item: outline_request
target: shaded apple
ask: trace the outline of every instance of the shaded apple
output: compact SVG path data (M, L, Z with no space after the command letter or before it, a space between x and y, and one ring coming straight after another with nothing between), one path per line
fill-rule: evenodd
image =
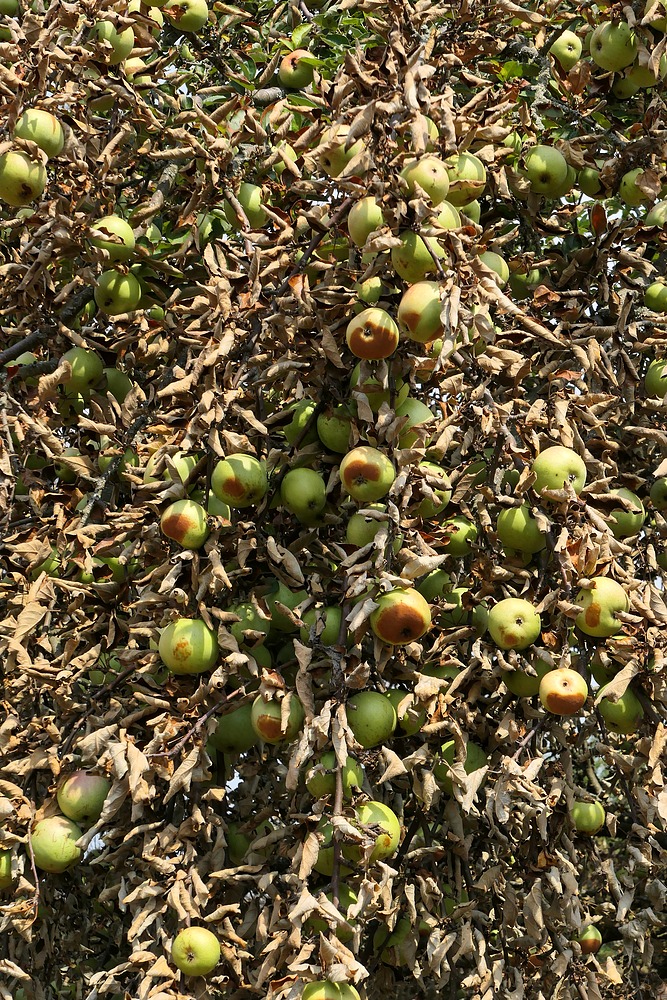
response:
M609 730L618 734L630 735L635 733L644 713L641 702L629 686L624 693L614 701L604 696L606 685L600 689L599 695L598 708Z
M388 690L385 695L389 700L396 711L398 726L405 735L413 735L420 731L426 720L426 711L415 700L411 692L406 689L401 688ZM405 702L403 709L399 712L399 706Z
M542 678L548 673L555 669L540 657L530 664L536 670L534 675L523 669L517 669L513 671L501 670L501 676L506 686L510 692L518 697L532 697L538 694Z
M337 763L335 751L327 751L322 753L317 761L309 766L305 775L305 783L309 793L318 799L328 795L334 797L336 788L336 772ZM364 773L362 766L353 758L348 756L341 770L343 794L346 799L350 800L363 785Z
M446 553L456 558L462 558L469 555L478 536L478 529L474 522L463 515L457 515L442 522L442 526L445 530L443 534L441 544Z
M282 481L280 490L281 502L303 525L311 525L317 522L326 506L326 485L321 475L313 469L305 468L296 468L287 472Z
M446 794L453 795L453 784L451 776L450 766L454 765L456 757L456 745L453 739L443 743L439 751L437 759L433 767L433 773ZM469 740L466 745L466 752L464 767L466 774L470 774L488 764L487 753L477 744Z
M541 532L528 504L524 503L517 507L503 509L498 516L496 524L497 535L502 543L510 548L518 551L532 554L543 550L546 546L546 536Z
M252 703L248 702L238 708L221 716L214 732L210 737L210 741L216 749L226 753L237 753L246 751L257 744L259 737L252 725L251 719L252 711Z
M637 534L643 526L646 516L642 502L636 494L625 488L619 488L610 491L610 495L616 496L629 502L630 507L621 507L612 509L609 514L608 521L614 537L619 538L631 537Z
M450 184L448 195L449 202L456 207L461 207L478 198L483 192L486 185L487 173L483 162L476 156L466 151L448 157L446 161Z
M320 440L328 450L344 455L349 449L349 441L352 423L352 417L349 406L342 403L334 408L330 408L320 413L317 418L317 433Z
M96 221L91 227L91 243L94 247L105 250L112 261L124 261L129 259L133 254L135 247L135 237L131 226L123 219L117 215L111 214Z
M315 631L316 641L326 646L336 645L339 640L342 618L342 608L338 606L331 606L322 608L311 608L303 614L302 620L307 624L300 629L300 636L303 642L310 643L311 628Z

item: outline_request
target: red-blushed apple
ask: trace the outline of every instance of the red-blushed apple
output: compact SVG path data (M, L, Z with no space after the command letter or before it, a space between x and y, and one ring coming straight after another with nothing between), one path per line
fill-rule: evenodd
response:
M312 53L305 49L296 49L283 57L279 66L278 74L281 84L292 89L304 89L312 83L314 78L314 67L307 61L314 58Z
M372 691L362 691L351 697L348 701L346 707L348 725L358 743L365 748L373 747L383 743L391 737L397 725L397 719L394 707L383 693Z
M555 445L542 450L534 460L532 464L532 470L536 476L534 488L538 494L542 494L543 490L564 490L566 482L572 487L575 493L579 494L585 485L587 472L583 459L573 450L563 446Z
M357 357L364 360L382 360L393 354L399 343L399 329L392 317L383 309L376 307L370 307L363 310L350 320L346 330L346 341L351 352Z
M410 286L403 294L397 310L397 318L400 329L406 331L409 338L415 342L425 344L442 335L443 327L440 316L443 308L440 285L436 282L430 281L420 281Z
M498 537L505 546L518 551L533 554L543 550L546 546L546 537L540 530L536 519L532 514L529 504L524 503L517 507L507 508L501 511L497 518L496 529Z
M311 629L314 629L315 638L318 643L326 646L337 645L339 638L342 620L342 608L338 606L331 606L322 608L311 608L303 614L302 619L306 624L300 631L301 640L306 643L310 642Z
M406 186L408 195L414 196L418 187L423 191L433 205L439 205L445 198L449 189L449 177L446 165L441 159L432 155L426 155L421 157L408 160L401 171L400 175Z
M62 873L81 859L82 851L76 844L83 834L78 825L70 819L60 815L53 815L40 820L33 829L31 841L36 866L42 870L51 873Z
M376 636L384 642L391 645L404 645L417 640L427 632L431 625L431 617L429 604L415 588L397 588L379 595L376 599L378 606L370 615L370 625Z
M251 723L252 704L249 702L236 709L221 716L216 729L210 738L211 742L216 749L226 753L238 753L246 751L257 744L259 738Z
M243 508L260 503L268 489L268 480L265 463L250 455L235 452L216 464L211 477L211 488L218 499L226 503L232 508Z
M542 678L548 673L554 670L545 660L538 658L530 665L535 669L535 674L528 673L525 669L518 669L513 671L501 670L501 676L506 686L510 692L518 697L532 697L538 694Z
M608 522L614 536L619 539L631 537L637 534L643 527L646 515L642 502L636 494L625 488L620 488L609 491L611 495L629 502L630 506L620 506L611 510L608 517Z
M413 693L401 687L401 689L392 689L386 692L386 696L396 711L398 726L405 735L413 735L420 731L426 720L426 712L414 699ZM399 710L399 708L403 703L403 708Z
M110 781L101 775L91 774L83 770L77 770L68 776L57 790L57 802L64 816L78 824L91 825L99 819L107 796L111 787Z
M442 745L438 753L438 759L433 767L433 774L447 795L453 795L453 788L450 766L455 764L456 756L456 745L454 740L449 740ZM466 747L466 755L464 763L464 769L467 775L488 765L487 753L477 744L468 740Z
M351 985L343 982L315 981L307 984L303 990L301 1000L361 1000L358 991Z
M546 673L542 678L539 685L539 697L544 708L552 714L562 716L571 716L577 714L585 703L588 696L588 687L584 678L575 669L562 667Z
M280 490L281 502L297 519L301 523L305 525L314 525L318 520L326 507L326 485L323 478L316 470L307 468L296 468L288 471L283 479Z
M602 944L602 935L596 926L592 924L587 924L575 939L580 946L583 955L588 955L596 953Z
M382 210L375 198L371 196L367 196L356 202L349 211L347 220L350 237L357 247L363 247L369 235L384 224L384 218Z
M307 769L305 776L306 786L311 795L317 798L321 798L328 795L333 797L336 789L336 770L337 764L335 751L326 751L320 755L319 759ZM341 769L343 793L345 798L349 800L363 786L364 774L362 766L353 758L348 756L345 763Z
M447 554L457 558L463 558L471 552L478 535L478 529L474 522L462 515L457 515L442 522L443 532L441 543L443 549Z
M352 425L352 414L348 405L342 404L334 408L330 408L319 414L317 418L317 434L321 442L329 450L339 454L345 454L349 449L349 442Z
M594 577L591 581L592 587L579 590L575 603L583 608L576 620L577 627L584 633L593 637L608 638L620 632L624 624L616 617L619 612L627 612L629 608L629 599L623 587L617 582L609 577Z
M521 598L506 598L498 602L489 613L487 628L492 639L503 650L515 649L519 650L527 648L539 638L541 631L541 617L530 602Z
M339 472L342 487L354 500L365 502L374 502L380 500L389 492L396 476L394 466L386 455L378 450L369 446L359 446L346 454L341 461Z
M462 152L448 157L445 162L447 167L450 185L448 195L448 201L457 208L465 205L478 198L483 192L486 185L487 175L485 166L477 156L468 152Z
M422 281L427 275L438 272L438 265L435 261L441 261L449 255L435 237L424 236L411 230L406 230L399 233L400 245L391 248L391 264L397 274L406 281L411 284Z
M630 735L635 733L644 713L641 703L630 687L615 701L605 697L606 684L598 693L598 708L609 730L617 734Z
M569 810L570 818L577 832L588 835L594 835L602 828L605 822L605 809L601 801L597 799L590 800L575 800Z
M205 976L214 970L220 961L221 949L219 940L215 934L207 928L199 926L190 926L179 932L173 942L171 950L171 959L174 965L187 976Z
M160 524L162 533L168 538L176 542L184 548L195 550L201 548L209 534L207 513L200 504L190 499L181 499L169 505L161 515Z
M275 700L267 701L260 694L256 697L252 705L251 714L251 723L255 732L261 740L274 745L293 741L301 730L304 718L304 711L301 701L295 694L291 694L289 702L289 712L284 724L282 718L282 701Z
M371 853L368 863L373 863L379 860L384 860L395 854L400 842L401 830L400 821L394 812L383 803L375 800L371 800L364 803L355 810L356 820L360 826L373 828L371 835L375 837L375 845ZM364 855L361 846L357 844L344 844L342 853L349 860L359 863ZM380 832L376 834L375 828L379 828Z
M178 618L162 630L158 646L159 654L165 665L176 675L198 674L208 670L214 666L218 656L218 643L216 635L201 619Z

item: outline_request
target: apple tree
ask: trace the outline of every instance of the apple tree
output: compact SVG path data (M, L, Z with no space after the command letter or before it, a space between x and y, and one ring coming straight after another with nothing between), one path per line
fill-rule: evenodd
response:
M5 1000L172 1000L211 997L323 1000L398 998L650 998L667 996L666 754L667 326L667 7L663 0L620 3L327 0L175 0L56 4L0 0L0 58L4 131L0 148L0 525L0 646L3 692L0 750L0 996Z

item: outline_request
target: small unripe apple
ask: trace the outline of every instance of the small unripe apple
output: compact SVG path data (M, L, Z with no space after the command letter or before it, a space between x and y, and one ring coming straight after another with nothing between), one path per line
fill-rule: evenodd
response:
M258 185L248 182L242 182L236 194L237 199L245 214L251 229L260 229L268 219L263 203L264 195L263 189ZM229 201L225 200L223 210L228 222L235 228L239 228L242 221Z
M320 755L320 759L310 766L306 772L305 779L306 786L311 795L317 798L321 798L327 795L334 796L336 788L336 776L335 772L337 765L335 751L328 751ZM345 798L349 800L363 786L364 772L360 764L352 757L348 756L344 765L341 769L343 793Z
M363 826L374 827L379 827L381 832L376 835L375 846L369 858L369 863L388 858L395 854L400 841L401 831L400 821L394 812L382 802L371 800L364 803L355 810L357 823ZM348 859L357 862L361 861L363 851L359 845L345 844L343 848L343 855Z
M505 546L518 551L533 554L543 550L546 546L546 537L540 530L528 504L525 503L518 507L505 508L498 516L496 526L498 537Z
M599 696L602 696L598 703L599 710L609 729L615 733L627 735L635 733L644 713L641 703L630 687L614 702L604 696L606 685L600 689Z
M426 712L414 699L411 692L402 688L388 690L385 695L389 700L396 711L398 726L405 735L413 735L420 731L426 720ZM399 714L399 707L407 698L411 699Z
M575 800L569 811L570 818L577 832L589 835L594 835L601 829L605 821L605 810L603 805L597 798L591 801Z
M397 725L397 719L394 707L383 693L372 691L361 691L349 699L346 706L348 725L358 743L365 748L374 747L390 739Z
M235 453L217 463L211 477L211 488L218 499L226 503L232 508L243 508L260 503L268 489L268 481L265 463L250 455Z
M281 84L292 89L304 89L312 83L314 78L314 68L306 61L314 58L312 53L305 49L296 49L283 57L279 66L278 74Z
M112 261L125 261L131 257L135 248L135 237L131 226L123 219L115 214L111 214L96 221L91 228L91 244L97 248L105 250Z
M541 631L541 617L529 601L519 598L507 598L498 602L490 611L487 625L489 633L494 642L502 649L525 649L539 638Z
M304 717L304 712L301 700L293 693L289 702L289 714L284 727L282 720L282 702L277 700L267 701L259 694L252 705L251 714L251 724L258 737L265 742L275 744L290 742L294 740L302 728Z
M447 795L453 795L453 785L451 776L450 765L454 765L456 757L456 745L454 740L450 740L442 745L438 754L438 759L433 768L433 773ZM467 775L487 765L488 759L484 750L474 742L468 741L466 747L466 755L464 763L464 769Z
M356 892L346 883L340 882L338 889L338 910L343 916L347 916L349 908L357 903L358 899ZM358 921L350 917L347 921L349 928L342 924L334 923L334 932L339 941L345 943L351 940L354 935L353 929ZM331 922L330 918L325 919L317 916L311 916L306 923L307 928L316 933L329 933ZM326 892L326 897L329 901L333 901L333 892Z
M399 329L392 317L383 309L376 307L370 307L363 310L349 321L346 331L346 341L349 348L356 357L367 360L382 360L393 354L399 344Z
M542 450L534 460L532 464L532 470L536 475L534 486L536 493L542 494L543 490L561 490L565 488L565 483L571 485L575 493L579 494L585 485L587 472L584 461L576 452L569 448L556 445Z
M361 1000L358 991L351 985L343 982L315 981L307 984L303 990L301 1000Z
M443 161L437 157L429 154L421 157L408 160L401 171L400 175L406 185L409 196L415 195L417 186L425 193L433 205L439 205L445 198L449 189L449 178L447 167Z
M428 487L429 493L425 489L421 491L425 494L416 509L416 513L421 517L427 519L436 517L444 511L451 499L451 485L448 475L443 468L433 462L423 461L417 464L417 472L421 473L424 478L424 486Z
M23 207L40 197L46 187L47 179L47 172L43 163L32 159L24 152L17 150L10 150L0 155L0 199L13 207Z
M376 599L378 606L370 615L370 625L376 636L386 643L392 645L404 645L417 640L427 632L431 625L431 617L429 604L415 588L397 588L379 595Z
M535 671L534 675L522 669L511 671L501 670L502 679L510 692L518 697L532 697L538 694L542 678L554 669L545 660L538 658L532 665Z
M218 965L221 955L220 942L214 933L207 928L199 926L190 926L179 932L173 942L171 950L171 959L174 965L187 976L206 976Z
M311 525L316 523L326 506L326 485L321 475L313 469L305 468L296 468L287 472L281 484L280 494L282 503L303 525Z
M579 943L583 955L587 955L596 953L602 944L602 936L596 925L590 924L584 927L575 940Z
M161 516L160 525L163 534L185 548L195 550L201 548L209 534L207 513L201 505L190 499L181 499L168 506Z
M111 785L108 779L100 775L91 774L79 769L68 776L57 790L57 800L62 813L69 819L87 826L96 822L100 816Z
M446 161L450 185L448 195L448 201L456 207L463 206L480 197L484 190L487 178L486 168L478 157L468 152L462 152L448 157Z
M64 382L70 392L75 393L80 392L84 393L102 378L103 370L103 362L97 353L80 347L72 347L63 355L62 360L69 362L71 369L70 375Z
M474 522L462 515L457 515L442 522L442 526L445 530L442 537L442 547L446 553L455 558L463 558L470 554L478 535L478 529Z
M259 738L251 723L252 704L249 702L236 709L221 716L216 729L210 738L211 742L216 749L228 753L238 753L246 751L257 744Z
M581 631L590 636L606 638L616 634L622 629L622 622L615 616L620 612L627 612L629 608L629 599L623 587L617 582L609 577L593 577L591 588L580 590L576 598L576 603L581 606L582 610L576 619L576 625Z
M25 140L30 140L34 142L50 157L58 156L64 147L65 137L62 126L54 115L42 109L28 108L23 111L16 124L14 131L14 135Z
M620 539L634 536L640 531L644 524L646 517L644 507L639 497L629 489L619 488L610 491L610 494L628 501L632 506L631 508L621 507L612 509L608 518L608 522L615 537Z
M667 391L667 359L654 359L649 365L645 377L645 388L647 395L651 398L658 398L663 399Z
M343 489L356 500L366 502L375 502L384 497L390 490L396 475L394 467L388 457L376 449L369 446L360 446L347 453L342 459L339 470L340 479Z
M381 519L370 517L359 511L351 515L346 526L346 543L360 548L372 542L382 525L387 519ZM384 513L387 509L385 504L371 503L365 505L364 510L374 510ZM394 552L399 552L403 541L402 533L396 537L393 544Z
M299 630L302 641L306 643L310 642L311 629L315 628L315 635L319 643L326 646L337 645L339 638L342 619L342 608L337 605L323 608L311 608L303 614L302 620L307 624ZM322 622L325 624L322 629Z
M349 441L352 423L352 416L348 405L342 404L332 409L330 408L320 413L317 418L317 433L320 440L325 446L329 450L339 454L345 454L349 449Z
M138 279L131 273L126 274L111 268L103 272L97 281L94 291L95 302L100 309L109 315L116 315L134 311L138 307L142 297L142 287Z
M81 859L82 851L75 843L83 836L81 829L72 820L60 815L53 815L38 822L33 829L31 841L36 866L44 871L52 873L61 873Z
M552 714L562 716L571 716L577 714L585 703L588 696L588 687L586 681L577 671L570 668L559 668L546 673L539 684L539 697L544 708Z
M178 618L167 626L161 634L158 648L161 659L170 670L176 675L198 674L208 670L214 666L218 656L218 644L216 634L200 619Z
M646 289L644 295L644 305L648 308L655 312L662 313L667 312L667 283L663 280L658 280L650 284Z
M8 849L0 849L0 891L9 888L12 884L14 880L12 873L12 851Z

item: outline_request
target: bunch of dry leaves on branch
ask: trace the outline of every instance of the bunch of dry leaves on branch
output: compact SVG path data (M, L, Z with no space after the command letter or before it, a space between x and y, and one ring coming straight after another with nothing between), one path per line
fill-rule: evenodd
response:
M482 1000L652 1000L666 995L667 833L664 570L667 566L667 200L667 11L663 0L617 3L358 0L67 2L0 0L0 102L0 610L0 996L5 1000L375 999L384 996Z

